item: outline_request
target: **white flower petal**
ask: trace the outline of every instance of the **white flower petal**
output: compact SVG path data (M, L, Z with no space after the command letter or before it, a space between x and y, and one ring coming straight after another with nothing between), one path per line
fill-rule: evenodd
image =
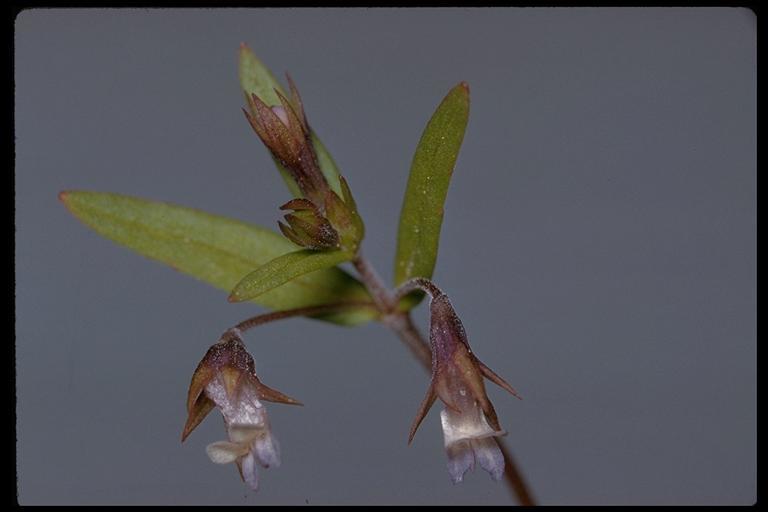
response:
M224 464L234 462L239 457L248 451L248 446L227 441L218 441L207 446L206 451L211 461L218 464Z
M496 440L492 437L488 437L480 439L476 439L469 441L472 447L476 461L481 467L491 475L491 478L497 481L503 477L505 464L503 455Z
M258 470L252 453L250 453L241 460L241 468L243 479L249 486L254 491L258 490L259 485Z
M208 383L205 389L207 396L214 401L224 417L225 421L228 425L242 424L246 425L263 426L266 422L266 412L264 406L258 399L257 393L255 389L246 385L240 390L237 400L232 402L226 391L225 384L220 376Z
M464 474L469 470L473 468L475 460L472 448L469 441L464 440L450 445L446 447L446 451L448 458L448 469L452 482L455 484L462 482Z
M228 427L228 431L230 440L235 443L244 443L250 445L253 440L263 434L264 430L263 426L259 425L239 424L233 424Z
M284 108L280 105L270 107L275 114L282 122L285 126L289 126L288 116Z
M223 412L224 410L232 407L224 384L221 377L217 376L208 383L205 388L205 393Z
M271 467L279 467L281 463L279 445L275 437L267 430L264 436L259 437L252 443L252 452L260 464L266 468Z
M488 423L483 412L476 405L466 412L460 413L446 409L441 410L441 420L444 436L445 445L446 447L462 440L471 439L477 439L492 436L503 435L503 432L493 430Z

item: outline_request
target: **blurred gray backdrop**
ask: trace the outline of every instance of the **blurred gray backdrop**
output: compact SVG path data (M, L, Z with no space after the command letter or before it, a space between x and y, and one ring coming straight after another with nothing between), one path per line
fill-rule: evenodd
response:
M275 228L288 192L243 115L237 75L238 44L244 40L277 74L289 70L301 90L310 120L350 181L368 228L364 249L386 279L391 279L397 221L411 157L425 123L446 92L462 79L471 85L470 122L450 189L435 280L452 298L477 355L520 390L523 402L489 387L512 449L536 496L544 504L750 504L756 493L756 17L749 10L730 8L481 9L30 10L20 13L15 24L17 457L19 501L23 504L504 504L512 502L508 490L477 469L459 486L449 484L437 407L429 414L411 448L406 445L408 428L429 382L427 376L393 335L377 324L351 330L301 318L263 327L247 335L263 381L305 402L305 408L272 405L268 410L283 451L283 467L265 471L259 493L248 492L233 467L210 464L203 447L225 435L215 412L181 445L187 386L197 362L225 328L261 310L256 305L227 303L225 294L99 237L70 215L56 197L64 189L107 191L171 201Z

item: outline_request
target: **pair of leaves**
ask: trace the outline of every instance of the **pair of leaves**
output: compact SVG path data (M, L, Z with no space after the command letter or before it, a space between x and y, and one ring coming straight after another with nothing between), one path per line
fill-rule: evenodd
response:
M335 266L353 258L354 254L343 251L296 250L296 246L273 231L227 218L179 206L108 193L75 191L61 193L60 198L75 216L103 236L223 290L231 291L230 300L250 300L269 308L281 310L340 302L359 303L359 308L318 317L343 325L355 325L376 318L376 312L369 306L371 299L361 282ZM416 150L401 213L395 268L396 285L413 277L431 277L437 254L444 202L449 182L467 122L469 101L467 85L462 83L450 91L428 123ZM270 72L244 44L240 51L240 81L245 94L255 93L269 104L279 104L279 98L273 89L283 90ZM341 194L338 169L327 150L313 132L312 138L322 171L332 189ZM291 191L298 197L298 188L284 169L280 169ZM401 307L409 309L418 303L419 297L402 302Z
M60 199L75 216L99 234L131 249L214 286L229 292L252 270L296 248L294 244L276 233L258 226L184 207L116 194L79 191L61 192ZM371 300L363 284L339 268L326 268L293 279L279 287L274 286L252 301L269 308L280 310L342 302L361 303L360 308L323 316L320 318L344 325L353 325L369 321L376 316L375 310L363 305ZM304 269L312 262L303 261Z

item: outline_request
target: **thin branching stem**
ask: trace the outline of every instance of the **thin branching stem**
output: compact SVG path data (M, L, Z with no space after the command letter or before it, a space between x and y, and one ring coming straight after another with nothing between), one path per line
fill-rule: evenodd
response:
M239 338L241 333L254 327L275 321L293 317L306 316L312 316L338 312L350 309L354 309L363 307L376 308L374 303L367 301L349 301L342 302L277 311L270 312L254 316L239 323L226 331L219 341L224 343L233 337Z
M444 293L428 279L417 278L407 281L392 294L380 278L371 264L360 254L353 262L374 301L382 314L382 322L393 331L410 350L428 373L432 371L431 351L427 342L412 320L410 313L396 310L397 301L412 291L419 290L425 291L434 297ZM501 438L496 438L505 461L505 483L522 506L532 506L536 504L523 476L517 466L509 449Z
M425 291L433 298L443 295L445 295L433 282L428 279L422 278L413 278L400 285L394 292L395 300L398 301L410 293L417 290Z
M364 283L381 313L386 314L390 313L394 309L396 302L394 297L382 280L370 262L359 253L357 257L352 261L353 265L361 277Z

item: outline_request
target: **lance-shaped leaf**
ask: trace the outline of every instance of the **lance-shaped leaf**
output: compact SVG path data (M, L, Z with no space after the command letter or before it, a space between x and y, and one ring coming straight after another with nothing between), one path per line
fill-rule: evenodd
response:
M265 103L270 106L282 105L276 90L285 96L285 92L268 68L260 61L248 46L242 43L240 47L239 64L239 72L240 84L246 98L246 103L250 105L251 94L255 94ZM338 168L328 151L313 131L311 138L317 157L319 166L331 189L340 194L339 173ZM274 162L292 194L296 197L301 197L301 192L288 171L273 157Z
M453 88L443 100L427 124L414 154L400 217L395 264L395 284L398 285L409 279L416 277L430 278L433 272L438 251L440 231L443 218L443 208L451 177L467 125L469 110L469 90L467 84L463 82ZM418 304L418 300L405 300L400 306L408 309Z
M78 191L60 193L60 199L77 218L101 235L151 258L167 264L175 269L229 292L247 273L280 255L295 250L296 246L275 232L243 222L193 209L116 194ZM299 278L279 288L259 296L254 302L270 308L280 310L339 302L370 302L370 297L362 284L350 275L338 268L328 268ZM376 315L369 307L361 308L323 316L322 319L345 325L354 325L371 319Z
M354 254L343 250L323 251L318 251L307 249L284 254L268 262L247 275L236 285L228 297L231 302L238 302L252 299L290 282L298 277L331 267L354 258Z

